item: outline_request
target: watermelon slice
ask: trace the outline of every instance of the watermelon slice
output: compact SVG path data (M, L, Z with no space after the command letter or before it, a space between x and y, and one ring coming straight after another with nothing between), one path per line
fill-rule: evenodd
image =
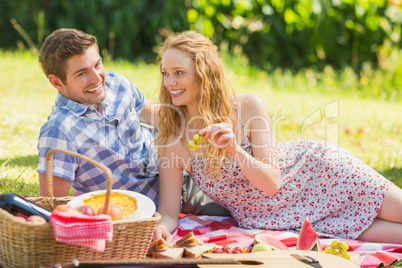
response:
M255 235L254 239L257 244L259 243L266 244L275 250L287 250L288 248L287 246L277 239L276 239L272 236L268 234L259 234Z
M314 230L307 216L306 215L302 228L300 232L297 240L296 249L301 250L309 250L322 252L322 249L318 236Z

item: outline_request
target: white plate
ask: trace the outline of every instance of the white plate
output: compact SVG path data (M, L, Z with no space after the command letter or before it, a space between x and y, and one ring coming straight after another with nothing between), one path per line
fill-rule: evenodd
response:
M112 192L117 192L131 196L137 199L137 204L140 210L140 214L137 220L145 220L151 218L154 214L156 210L156 207L153 201L148 197L142 194L136 192L125 190L112 190ZM77 209L81 206L83 200L89 198L93 195L102 194L106 192L106 190L98 190L100 191L95 191L86 193L78 196L74 198L69 202L68 201L67 206ZM127 216L128 217L131 215Z

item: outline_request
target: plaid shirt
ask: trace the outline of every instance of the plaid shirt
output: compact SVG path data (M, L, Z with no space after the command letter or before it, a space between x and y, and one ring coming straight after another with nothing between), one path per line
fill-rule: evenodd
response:
M103 115L90 107L70 100L59 94L56 99L55 104L47 122L41 128L38 142L39 158L38 172L46 174L46 155L49 149L57 147L82 154L95 160L110 168L113 174L113 189L123 189L135 191L148 196L157 204L159 188L158 179L158 169L156 151L151 142L155 139L156 129L141 125L138 116L145 106L146 98L128 79L121 75L111 72L106 72L105 84L106 98L102 104L103 108ZM106 176L103 171L82 160L55 152L53 162L53 175L69 180L77 191L84 192L106 189Z

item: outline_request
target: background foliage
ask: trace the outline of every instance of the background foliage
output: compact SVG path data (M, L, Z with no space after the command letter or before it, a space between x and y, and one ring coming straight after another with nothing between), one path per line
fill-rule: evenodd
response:
M328 65L337 70L349 65L358 75L365 65L382 67L380 52L386 53L393 47L401 47L401 32L402 12L400 7L391 5L387 0L207 0L102 0L95 1L89 0L16 0L12 1L0 0L0 47L9 49L27 45L32 49L41 45L44 37L57 28L70 27L81 29L96 36L105 57L137 60L154 61L157 47L169 33L182 31L190 29L199 31L210 37L225 50L238 55L244 55L247 61L270 72L279 67L295 70L312 66L320 72Z

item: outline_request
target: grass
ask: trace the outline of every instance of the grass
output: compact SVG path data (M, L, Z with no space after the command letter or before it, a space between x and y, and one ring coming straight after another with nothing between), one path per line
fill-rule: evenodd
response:
M308 70L295 74L279 70L271 75L247 66L241 59L225 58L228 75L237 94L246 93L254 93L260 96L266 103L277 142L308 138L328 140L336 143L349 150L359 158L402 188L402 125L400 116L402 112L402 103L399 92L389 86L389 73L382 74L377 71L367 71L359 78L346 69L341 74L329 69L323 74L318 74ZM51 87L41 70L36 58L29 53L0 51L0 193L13 192L22 195L39 196L38 175L36 171L38 160L36 144L40 127L45 121L52 108L57 91ZM115 71L128 77L151 100L158 101L159 74L157 65L147 65L143 63L133 64L123 61L113 63L109 62L105 63L106 69ZM402 69L402 60L392 64L393 68ZM397 84L394 88L402 86Z

